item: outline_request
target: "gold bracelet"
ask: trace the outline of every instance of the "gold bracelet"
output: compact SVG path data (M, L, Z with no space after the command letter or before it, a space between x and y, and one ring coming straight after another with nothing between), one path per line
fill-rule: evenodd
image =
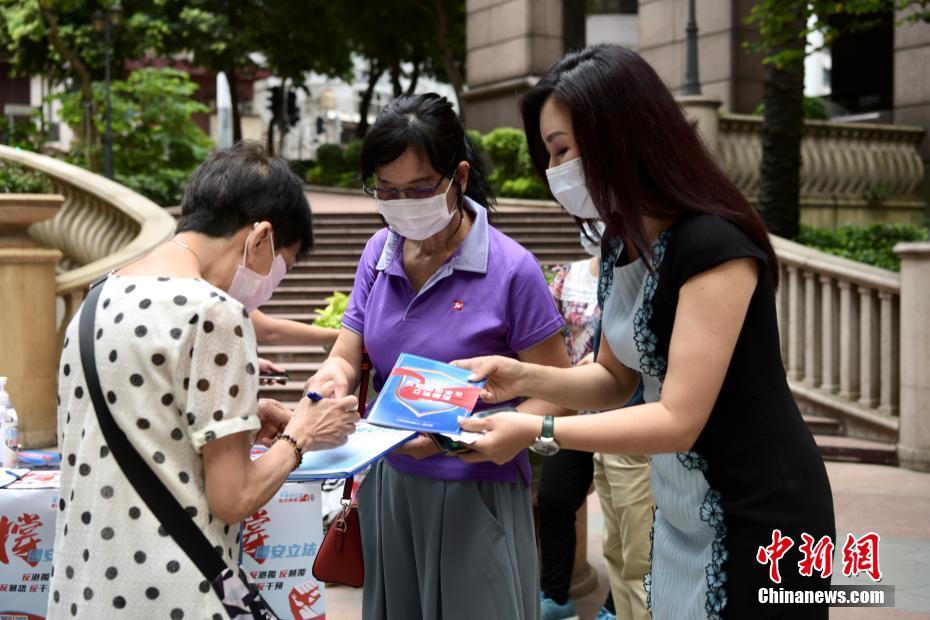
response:
M296 440L292 437L286 433L281 432L277 437L277 440L283 440L289 443L292 447L294 449L296 461L294 468L296 470L300 465L302 461L302 452Z

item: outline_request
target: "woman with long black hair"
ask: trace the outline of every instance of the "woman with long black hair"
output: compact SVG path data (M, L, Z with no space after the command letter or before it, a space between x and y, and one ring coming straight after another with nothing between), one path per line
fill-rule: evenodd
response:
M528 251L489 224L488 205L494 200L480 163L449 100L431 93L396 99L383 110L365 138L361 158L366 188L388 225L369 240L361 257L343 326L331 354L311 380L310 389L333 381L337 397L352 393L358 385L363 343L370 355L375 373L374 387L379 391L402 351L446 362L457 358L493 354L548 365L570 365L560 334L562 319L550 295L540 266ZM442 455L427 437L417 437L377 464L359 488L359 506L365 567L363 615L364 619L533 620L539 616L539 582L529 489L529 461L524 449L498 463L467 463ZM518 408L540 414L565 412L547 403L526 401Z
M781 362L774 294L778 278L777 260L760 218L714 160L656 72L637 53L615 46L598 46L570 54L556 64L522 100L523 119L534 165L564 208L580 219L599 218L607 223L599 288L603 302L601 348L594 364L562 370L494 356L459 363L489 380L481 398L497 402L530 395L577 409L599 409L605 413L552 420L512 413L462 422L463 429L488 432L464 460L502 460L530 445L551 454L561 447L596 452L652 455L652 479L657 508L654 519L652 569L644 582L655 619L712 618L827 618L828 607L763 606L757 597L762 586L809 591L829 588L829 579L801 576L798 566L803 533L818 541L835 532L831 491L822 459L791 395ZM780 585L770 580L774 530L794 541L780 564ZM620 409L642 380L645 404Z

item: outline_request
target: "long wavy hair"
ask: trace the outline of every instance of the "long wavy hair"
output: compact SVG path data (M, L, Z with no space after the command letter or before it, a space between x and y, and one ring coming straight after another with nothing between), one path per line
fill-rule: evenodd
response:
M520 106L531 159L538 174L545 182L549 156L540 133L540 111L549 97L557 97L570 111L574 137L581 153L587 185L594 203L611 236L619 236L642 256L651 257L652 249L643 226L643 216L675 219L691 213L714 214L732 222L767 254L774 284L778 284L777 259L761 218L712 156L665 84L649 64L633 51L615 45L598 45L568 54L554 65L521 99Z

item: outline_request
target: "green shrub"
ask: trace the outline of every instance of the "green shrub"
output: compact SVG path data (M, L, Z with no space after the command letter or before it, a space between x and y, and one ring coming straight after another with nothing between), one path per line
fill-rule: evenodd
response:
M0 160L0 193L47 193L49 190L46 178L41 174L26 169L14 162Z
M305 177L306 181L312 185L329 186L333 186L337 185L339 178L339 173L332 172L324 170L322 166L318 164L307 170Z
M494 169L492 176L497 175L500 181L515 178L521 174L520 155L521 149L525 143L525 137L521 130L513 128L501 127L493 130L483 137L482 142L485 151L492 162Z
M866 227L842 226L834 230L818 228L802 225L797 241L805 245L816 248L831 254L869 264L878 267L895 271L900 271L900 259L893 253L893 248L898 242L926 240L928 235L928 228L919 226L909 225L874 224Z
M336 184L338 187L354 189L358 189L361 183L359 179L359 174L354 170L339 174Z
M336 144L325 144L318 147L317 152L317 164L322 170L325 176L331 175L336 176L349 170L344 158L342 148Z
M805 96L803 103L803 114L805 119L812 120L829 120L829 114L823 99L816 97L811 97ZM764 113L764 105L760 103L753 114L761 117Z
M358 174L358 172L361 168L361 156L363 140L355 139L346 144L343 150L343 159L348 171Z
M468 129L466 132L466 137L471 145L476 155L480 157L486 157L487 155L484 147L482 134L478 131L473 129Z
M313 160L288 160L288 165L292 172L302 179L306 179L307 171L317 163Z
M550 197L547 186L537 175L531 159L524 133L519 129L504 127L493 130L482 137L476 132L469 132L469 136L473 141L481 143L485 159L490 168L489 181L496 192L503 197L531 199L544 199Z
M338 329L342 324L342 318L347 307L349 297L344 293L336 291L330 296L326 298L328 305L321 310L314 311L319 316L313 321L315 326Z
M30 118L13 118L11 123L9 117L0 116L0 143L13 147L31 151L39 151L46 139L41 129L42 114L40 110L36 109Z
M213 144L209 136L201 130L191 117L195 114L209 112L209 108L193 99L197 86L186 73L170 68L144 68L133 71L126 80L111 81L111 96L114 168L116 180L164 206L179 205L188 176L208 155ZM79 128L83 126L84 108L79 91L55 96L62 102L61 116L71 127ZM94 122L99 135L103 136L105 124L104 84L96 81L93 85L94 107ZM70 161L86 166L83 144L77 143L70 156ZM101 145L94 145L99 161L103 159Z
M548 188L540 181L538 177L521 177L514 179L505 180L501 185L500 192L502 196L527 199L541 199L548 198L549 194Z

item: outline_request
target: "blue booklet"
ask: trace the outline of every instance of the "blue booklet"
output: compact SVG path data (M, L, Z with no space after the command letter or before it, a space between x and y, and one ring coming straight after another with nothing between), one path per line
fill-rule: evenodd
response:
M304 454L301 464L287 479L291 481L345 478L354 475L415 436L412 432L374 426L362 421L357 426L356 432L349 436L347 443L340 447L321 451L310 451Z
M485 382L468 382L471 372L467 370L426 358L404 353L400 355L393 369L385 382L377 400L366 419L369 423L381 426L427 433L444 433L457 434L461 431L457 418L471 415Z
M341 446L324 450L309 451L304 454L300 466L288 476L288 481L322 480L346 478L355 474L381 459L386 454L416 436L413 432L370 425L363 420L358 423L355 432L349 436L347 442ZM261 457L268 450L263 446L252 446L251 455L253 460Z

